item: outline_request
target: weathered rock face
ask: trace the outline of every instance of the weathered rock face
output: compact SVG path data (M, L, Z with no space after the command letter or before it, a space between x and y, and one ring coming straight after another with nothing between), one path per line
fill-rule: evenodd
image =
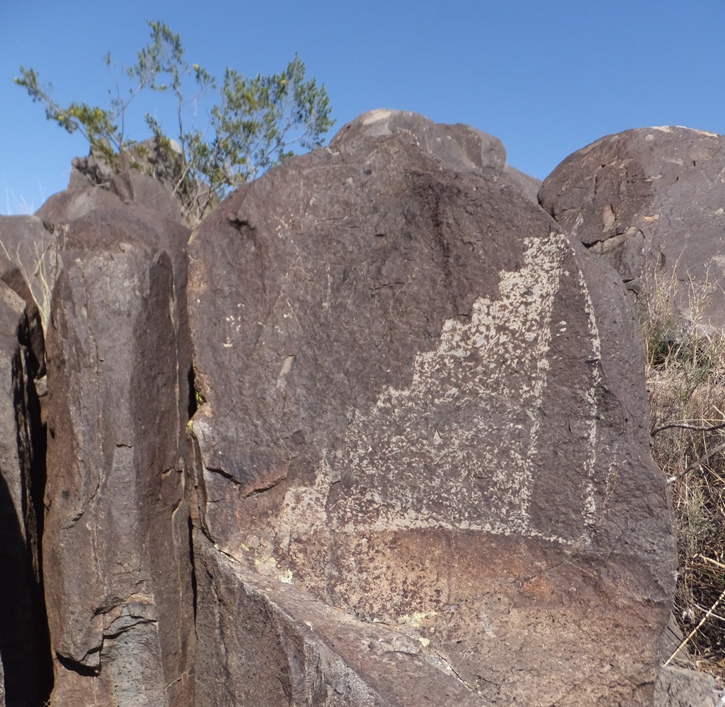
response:
M197 621L199 638L197 670L207 689L199 695L199 704L218 706L244 704L266 707L285 705L372 707L424 704L486 707L490 704L456 678L442 659L424 650L419 641L393 629L358 620L318 601L300 589L250 570L214 549L208 539L198 533L196 544L199 573L199 595Z
M56 677L52 702L57 707L84 705L152 706L193 704L193 600L188 511L184 498L184 441L188 404L189 349L185 306L177 299L185 284L185 270L174 268L174 261L182 263L187 231L170 221L158 232L146 212L121 209L114 212L96 211L70 224L60 251L64 266L54 290L53 324L48 337L48 473L44 546L45 591Z
M652 291L654 273L666 284L673 273L678 284L674 297L682 313L690 318L694 316L688 296L691 282L703 293L710 294L709 304L702 313L701 323L725 326L725 295L717 283L725 281L725 247L722 235L725 224L725 182L721 179L725 165L725 137L677 126L631 130L604 138L576 152L561 163L544 182L539 194L542 206L574 237L610 262L634 291Z
M40 705L49 693L52 677L43 598L40 564L42 520L41 494L44 481L44 451L38 403L33 378L35 369L32 355L22 341L27 343L29 330L25 302L4 283L0 283L0 578L0 704L21 705Z
M34 373L40 376L44 375L45 361L43 329L40 316L48 318L50 305L50 296L58 269L55 246L56 234L57 229L35 216L0 216L0 279L24 299L26 305L28 325L26 344L34 359Z
M684 668L669 666L661 670L657 680L655 695L655 707L691 707L695 704L699 707L721 707L725 693L718 686L714 678L708 674Z
M394 135L404 135L414 140L422 151L434 157L451 170L474 173L492 178L498 177L503 169L506 157L505 148L499 139L466 125L461 124L451 125L435 123L424 116L406 111L398 111L378 109L363 114L344 126L329 143L331 148L365 137L386 137Z
M437 124L421 115L406 111L378 109L363 114L344 126L330 142L330 147L335 150L338 145L363 138L387 137L394 135L402 136L415 142L421 150L441 163L445 168L464 173L473 173L488 179L501 181L518 189L532 202L537 203L537 193L541 182L506 164L506 150L499 139L467 125L461 124Z
M568 239L544 213L507 184L451 170L419 148L420 139L405 133L370 138L348 130L324 150L293 160L234 193L200 228L191 241L189 299L197 385L205 401L194 416L199 526L231 561L221 560L199 538L195 550L208 572L200 585L201 606L238 596L242 627L233 628L224 612L203 608L198 641L208 647L217 642L236 685L259 680L258 663L229 657L249 653L245 630L264 641L273 668L325 689L329 704L424 704L426 679L405 696L396 694L394 669L385 669L375 685L364 677L375 671L344 658L344 647L364 621L374 641L389 641L389 632L414 641L399 650L468 692L472 704L554 704L644 705L652 702L657 640L666 622L674 584L672 527L663 482L649 455L642 361L634 319L615 276ZM322 613L335 609L347 615L335 640L321 639L334 658L301 660L300 645L328 634L298 605L296 592L311 594ZM232 697L211 697L222 678L210 669L198 671L199 704L232 704ZM343 664L370 693L358 703L333 688Z
M68 189L53 195L41 206L35 215L50 223L59 224L67 224L95 210L117 209L125 205L141 206L152 210L159 216L175 221L182 222L182 217L179 204L170 191L157 180L134 169L130 168L110 177L107 183L91 184L86 181L72 181Z

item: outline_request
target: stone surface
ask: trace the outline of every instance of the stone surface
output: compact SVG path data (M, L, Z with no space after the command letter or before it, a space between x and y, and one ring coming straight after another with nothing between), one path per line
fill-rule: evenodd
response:
M50 197L37 211L35 215L50 223L57 224L67 224L93 211L115 209L127 205L142 206L154 211L161 216L181 223L182 217L179 204L167 187L155 178L141 173L134 169L127 169L110 177L108 182L101 185L95 185L80 183Z
M538 204L538 194L542 181L518 170L507 163L504 167L501 180L519 189L526 198L534 204Z
M353 142L359 138L380 137L400 135L410 138L425 152L441 162L447 168L462 172L470 172L497 178L503 169L506 155L505 150L500 140L471 127L461 124L449 125L436 123L421 115L406 111L378 109L362 114L341 128L330 142L330 148L334 150L341 144Z
M330 148L334 150L343 144L366 138L388 137L394 135L413 141L421 150L433 157L446 168L465 173L474 173L489 179L498 180L520 189L532 203L537 203L536 196L540 185L539 181L505 164L506 158L505 148L499 139L474 128L463 124L438 124L421 115L407 111L379 109L362 114L341 128L330 142Z
M38 705L48 695L52 673L50 667L40 565L40 535L42 528L42 495L44 451L38 403L34 390L30 352L20 341L27 338L28 327L25 302L5 284L0 281L0 578L0 666L5 677L0 682L9 705Z
M172 192L182 175L184 158L181 146L175 140L168 140L168 145L159 151L157 140L153 137L134 145L115 156L115 162L112 166L103 155L93 151L86 157L77 157L72 160L68 189L72 190L86 187L90 185L110 185L117 174L130 168L140 174L148 175L164 184L169 192Z
M572 235L612 264L632 290L652 292L655 276L666 288L674 272L676 284L672 297L682 314L705 325L725 326L725 295L721 284L725 281L725 241L722 236L725 223L725 140L722 136L679 127L662 127L631 130L605 137L574 153L560 164L544 182L539 194L542 206ZM698 293L710 295L701 317L694 312L689 296L693 284Z
M119 197L107 188L99 186L86 186L82 188L69 189L56 193L47 199L36 212L36 216L49 223L58 224L66 224L95 210L102 209L111 209L118 208L121 204Z
M302 590L259 574L217 551L201 533L196 533L195 556L199 571L197 628L199 639L197 707L218 707L236 705L253 705L257 707L279 707L286 705L317 707L411 707L451 705L458 707L487 707L491 704L478 696L452 674L450 666L440 657L425 651L420 641L382 625L362 622L319 602Z
M420 644L424 660L441 660L471 696L494 704L651 705L659 637L667 621L674 585L674 545L663 477L650 458L642 357L635 322L616 275L567 238L547 216L507 183L447 169L408 135L349 136L323 150L292 160L232 194L199 228L190 242L189 298L197 384L203 403L193 419L200 527L219 549L264 581L257 631L273 633L279 624L267 608L285 582L356 621L381 625ZM208 565L204 596L230 596L228 571ZM257 680L254 664L239 662L236 680ZM211 620L198 639L210 646L221 635ZM303 678L312 681L319 672L302 666ZM289 645L276 665L293 660ZM239 587L256 585L246 574Z
M48 471L44 549L45 588L55 672L53 706L102 705L134 706L193 705L194 644L192 575L188 513L185 498L184 436L188 409L189 348L183 293L186 272L173 266L183 260L186 229L163 219L154 230L152 215L140 208L92 212L72 223L63 237L63 268L54 291L53 325L48 336Z
M27 216L0 216L0 279L25 300L28 319L27 346L34 359L34 375L43 376L45 366L44 342L42 320L48 318L50 307L50 296L58 268L55 243L57 239L57 231L37 216Z
M667 666L660 671L656 685L655 696L655 707L721 707L725 702L725 691L719 688L714 678L707 674L684 668Z

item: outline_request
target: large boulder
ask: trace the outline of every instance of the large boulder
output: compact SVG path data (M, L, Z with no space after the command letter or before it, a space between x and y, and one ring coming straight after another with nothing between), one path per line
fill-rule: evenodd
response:
M674 587L674 537L663 477L650 458L642 355L635 323L618 278L566 235L516 188L472 171L453 170L406 132L372 136L348 131L323 150L294 159L235 192L199 227L190 244L189 302L199 407L192 421L200 535L194 548L207 573L199 584L205 607L197 629L200 645L215 645L220 656L252 655L259 640L275 661L266 673L256 659L234 659L234 684L264 681L285 669L332 696L343 665L375 695L357 703L341 696L319 704L425 704L432 672L470 694L471 704L644 705L652 703L658 640L667 620ZM407 669L390 662L375 683L366 682L378 645L389 645L391 631L419 665L406 695L397 686ZM197 673L199 704L234 704L232 696L212 698L226 672L203 669ZM359 645L360 621L370 636L353 666L345 652ZM327 624L330 608L341 618L334 632ZM259 704L293 704L285 695ZM301 661L301 653L328 658Z
M437 159L450 169L463 172L470 172L495 178L501 174L505 163L506 153L502 143L499 139L469 126L461 124L452 125L435 123L424 116L407 111L381 109L377 109L362 114L341 128L330 142L330 148L335 149L337 145L348 143L360 138L383 137L394 135L405 135L414 140L423 151Z
M181 207L170 189L154 177L144 174L133 168L128 168L110 177L109 181L99 184L72 182L68 189L53 195L37 210L36 215L47 222L55 224L67 224L95 210L111 210L126 206L140 206L153 210L159 215L171 220L182 222Z
M419 114L399 110L377 109L362 114L341 128L330 142L330 148L362 138L384 137L393 135L402 136L415 142L419 148L449 169L466 173L473 173L488 179L499 180L517 188L531 201L535 203L541 182L506 164L506 150L499 139L470 126L462 124L438 124Z
M185 499L185 428L188 415L190 356L185 308L184 248L188 232L181 225L159 219L140 208L92 212L70 224L62 239L60 256L64 265L54 288L52 325L48 337L48 470L43 563L47 606L55 674L53 706L100 705L134 706L193 705L194 615L188 508Z
M722 177L725 166L725 137L682 127L660 127L631 130L605 137L574 153L561 163L543 183L539 195L542 206L575 238L612 264L633 291L652 297L659 288L659 296L670 297L683 315L698 324L720 327L725 324L725 241L722 236L725 225L725 182Z

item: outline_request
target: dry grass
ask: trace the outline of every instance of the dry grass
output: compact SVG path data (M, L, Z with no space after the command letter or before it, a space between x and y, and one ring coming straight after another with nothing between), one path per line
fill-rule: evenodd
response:
M17 266L39 311L43 330L46 335L50 324L51 311L52 289L59 270L58 256L55 247L56 236L52 232L46 243L32 242L32 250L25 259L21 254L21 248L19 244L15 253L9 253L4 243L0 240L0 252L11 262ZM29 260L32 264L32 270L28 271L24 262ZM23 244L27 249L31 247L29 244Z
M691 283L686 318L675 312L677 282L653 278L646 297L641 297L641 324L645 347L654 457L667 476L678 529L678 577L675 604L675 614L686 640L680 653L686 648L697 667L725 678L725 332L711 330L698 319L713 291L708 284Z

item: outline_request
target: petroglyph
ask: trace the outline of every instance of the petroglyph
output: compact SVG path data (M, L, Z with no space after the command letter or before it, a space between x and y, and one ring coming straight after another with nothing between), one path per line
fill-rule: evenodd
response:
M562 261L569 247L563 235L554 232L546 239L526 239L527 254L521 270L501 273L498 300L477 299L469 322L450 320L445 322L437 349L416 355L411 384L403 389L387 388L369 411L354 411L343 448L327 455L318 470L314 488L291 488L286 495L282 524L283 548L289 544L290 533L308 532L326 525L344 532L402 530L428 528L475 530L499 534L517 534L570 544L582 538L597 513L593 484L597 433L595 389L600 379L597 365L591 367L590 389L580 391L586 406L580 421L582 442L587 448L581 499L582 532L575 537L548 536L532 525L529 513L535 467L542 402L550 369L549 348L553 331L566 332L567 322L552 320L552 310L563 274ZM598 341L592 306L588 307L589 358L598 360ZM586 294L586 286L580 274L580 286ZM339 482L334 495L329 491Z

